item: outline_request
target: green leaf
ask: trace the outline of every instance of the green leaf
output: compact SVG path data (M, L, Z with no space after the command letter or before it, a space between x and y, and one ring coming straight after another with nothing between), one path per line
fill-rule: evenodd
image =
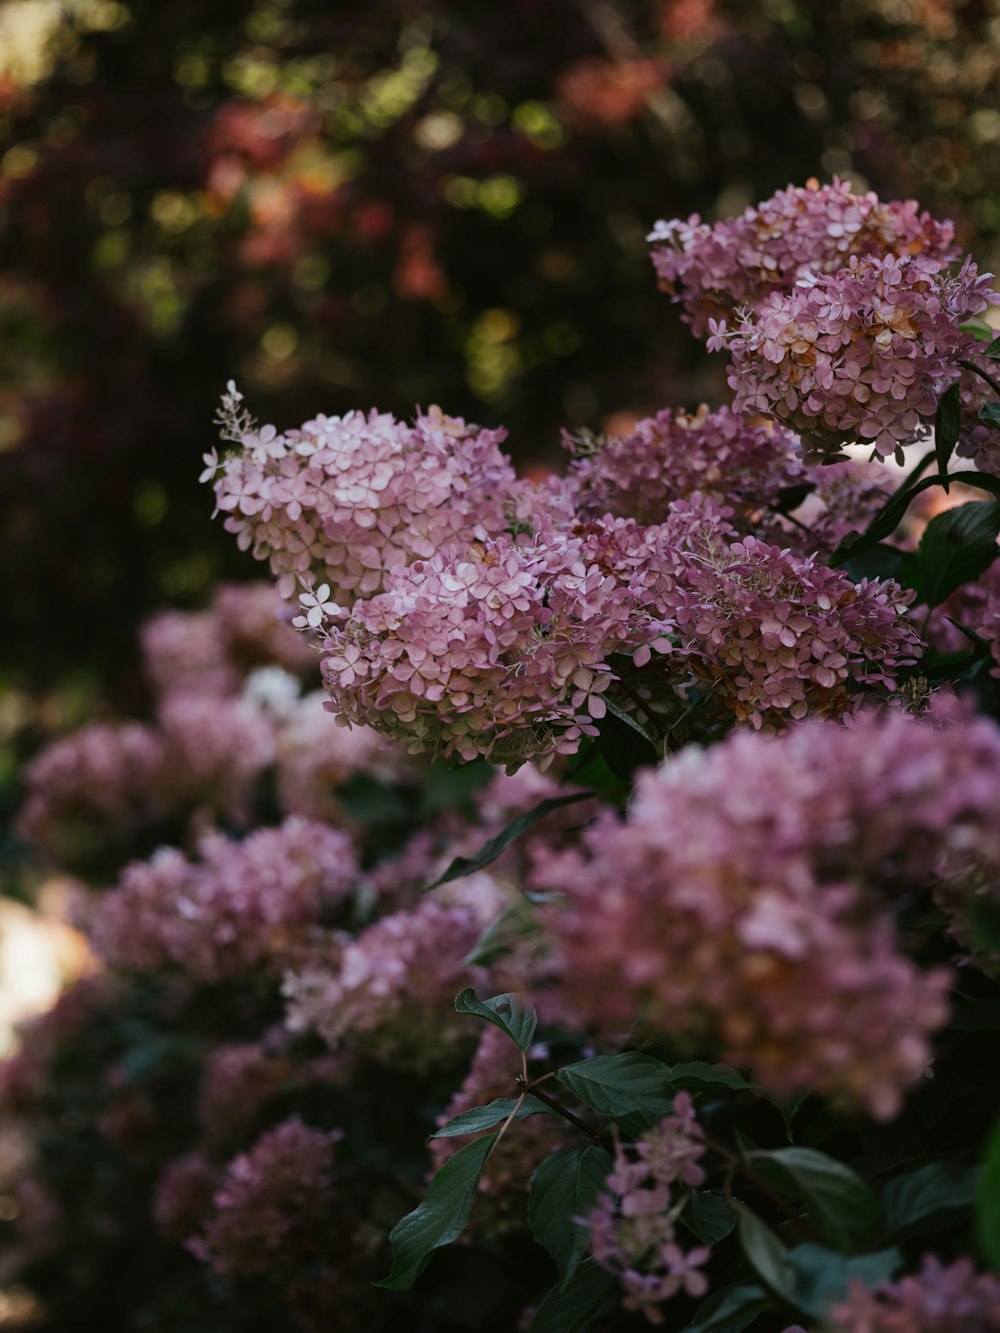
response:
M883 1190L882 1199L888 1234L911 1237L937 1228L945 1215L970 1208L975 1203L977 1171L946 1162L933 1162L889 1182Z
M752 1086L741 1073L727 1066L710 1064L702 1061L693 1061L676 1064L668 1069L669 1082L672 1088L699 1091L720 1088L736 1091L748 1089Z
M609 1116L630 1133L640 1133L671 1113L672 1103L670 1096L669 1067L653 1057L637 1052L595 1057L563 1068L556 1072L556 1078L567 1087L582 1101L600 1114Z
M878 543L844 562L843 567L851 579L856 582L866 579L895 580L903 582L903 569L906 553L894 547Z
M775 1234L746 1205L734 1200L732 1206L737 1213L739 1239L744 1255L767 1289L785 1301L795 1304L796 1276L788 1251Z
M760 1286L748 1283L739 1283L720 1288L705 1300L699 1308L692 1323L684 1328L683 1333L741 1333L758 1314L773 1307L773 1300Z
M809 482L783 488L779 491L776 499L771 507L774 512L784 515L790 514L802 504L807 497L815 491L815 483Z
M1000 360L1000 337L995 337L984 350L979 353L989 359L994 360Z
M655 766L658 761L657 748L641 725L623 710L605 699L609 709L606 714L598 723L597 747L612 772L620 778L630 781L637 768Z
M725 1196L715 1191L701 1190L693 1190L688 1207L682 1218L695 1235L706 1245L713 1246L730 1234L735 1228L736 1220Z
M528 897L521 897L499 914L484 930L470 952L462 961L463 965L474 966L486 966L510 953L519 941L541 930L541 926Z
M904 562L908 586L916 588L919 600L929 606L937 606L962 584L977 579L993 563L1000 551L996 544L1000 530L1000 502L974 501L950 509L936 516L926 526L917 551Z
M456 857L441 876L427 888L431 890L480 870L492 863L505 851L507 847L536 823L558 808L587 798L592 794L588 792L578 792L566 796L550 798L518 816L499 833L485 843L473 857Z
M539 1306L529 1327L528 1333L576 1333L598 1310L617 1285L617 1279L593 1260L587 1259L580 1263L566 1287L558 1284L549 1291Z
M1000 1121L993 1130L988 1143L980 1177L976 1209L977 1232L980 1252L994 1270L1000 1272Z
M543 1160L532 1175L528 1207L528 1220L536 1241L549 1252L556 1264L565 1288L583 1257L589 1238L589 1228L574 1219L587 1216L592 1210L614 1165L611 1155L603 1148L593 1145L566 1148Z
M975 897L970 899L966 905L966 914L971 931L974 953L989 954L1000 952L1000 904L985 897Z
M811 1148L794 1146L765 1153L752 1153L754 1169L782 1193L806 1204L809 1219L826 1240L837 1249L847 1253L854 1253L868 1245L879 1232L882 1222L882 1209L874 1193L861 1177L841 1162Z
M958 328L964 333L969 333L981 342L987 342L993 337L994 329L983 320L973 318L961 323ZM976 349L976 354L982 354L981 349Z
M889 536L897 527L914 497L919 493L935 485L944 485L945 481L965 484L1000 497L1000 477L973 471L966 471L945 476L935 473L900 489L882 508L875 516L864 533L859 536L853 535L841 542L831 556L830 563L832 567L842 567Z
M399 1291L409 1290L430 1259L432 1251L451 1242L461 1234L467 1222L482 1171L493 1145L498 1137L498 1133L475 1141L459 1149L434 1176L420 1205L397 1223L388 1236L393 1248L393 1262L389 1275L374 1286Z
M958 382L949 387L941 396L938 402L935 420L935 451L937 464L942 474L946 475L949 462L960 435L962 420L962 411ZM948 491L948 483L944 482L945 490Z
M455 1116L429 1137L435 1139L474 1133L490 1128L506 1120L518 1102L518 1098L501 1098L479 1107L471 1108ZM534 1114L556 1114L552 1109L535 1097L527 1096L522 1103L515 1118L522 1119Z
M995 401L986 404L982 406L979 412L979 419L991 425L1000 427L1000 402Z
M899 1249L888 1249L871 1254L850 1258L821 1246L808 1243L795 1247L788 1256L796 1282L793 1304L812 1317L825 1322L831 1307L843 1300L852 1281L857 1280L870 1287L893 1276L903 1262Z
M456 997L455 1008L457 1012L480 1017L501 1029L512 1039L522 1052L530 1047L537 1024L537 1015L533 1006L523 1004L517 993L504 993L484 1001L478 1000L473 989L467 987Z

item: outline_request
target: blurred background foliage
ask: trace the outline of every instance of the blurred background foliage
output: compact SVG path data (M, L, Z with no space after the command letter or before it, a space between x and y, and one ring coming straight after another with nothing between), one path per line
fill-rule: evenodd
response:
M8 779L17 751L108 703L136 708L135 623L161 604L198 605L216 578L258 573L210 517L210 496L196 481L221 387L235 376L257 415L285 427L315 414L376 405L403 415L432 400L483 424L507 424L513 455L525 469L558 463L558 427L612 428L623 416L724 395L722 380L655 289L643 239L657 216L729 214L789 183L840 173L887 196L911 196L955 220L988 265L1000 232L1000 110L997 103L1000 0L510 0L499 6L460 0L8 0L0 5L0 560L5 631L0 733L20 740L8 749Z

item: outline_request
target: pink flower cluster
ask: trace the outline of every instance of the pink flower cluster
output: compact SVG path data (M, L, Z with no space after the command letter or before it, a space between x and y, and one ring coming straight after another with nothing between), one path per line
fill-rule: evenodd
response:
M677 1186L697 1187L704 1181L704 1172L698 1163L706 1148L689 1095L681 1091L674 1100L673 1113L631 1145L616 1144L614 1167L606 1182L609 1192L603 1195L590 1217L591 1253L599 1264L617 1274L624 1291L623 1308L643 1313L651 1324L662 1324L661 1304L682 1292L695 1298L706 1294L709 1282L699 1270L711 1255L705 1246L683 1251L677 1241L677 1216L684 1199L683 1190L677 1200Z
M482 932L506 905L491 876L483 872L421 899L416 906L383 916L353 938L332 938L315 949L311 958L286 976L287 1024L292 1031L315 1030L334 1050L348 1043L367 1056L408 1069L423 1069L453 1053L455 1044L470 1035L469 1020L454 1013L454 996L465 986L488 985L485 972L464 962Z
M603 694L614 677L605 660L613 652L630 651L661 637L659 628L627 581L614 577L589 561L581 538L569 538L518 545L505 536L464 550L449 549L389 574L385 593L357 603L347 623L330 628L324 641L323 678L339 716L351 724L367 724L400 741L406 748L471 759L480 754L507 765L576 750L581 733L594 733L593 721L605 715Z
M214 1198L211 1213L198 1236L188 1244L193 1253L225 1277L263 1275L279 1277L306 1263L328 1257L331 1238L330 1217L335 1145L341 1136L338 1132L325 1133L307 1127L295 1116L262 1136L249 1152L236 1158L228 1167Z
M565 1119L556 1115L539 1114L518 1121L510 1126L491 1154L481 1176L469 1226L481 1237L498 1237L522 1227L532 1173L543 1159L580 1137ZM485 1027L465 1080L437 1121L438 1127L467 1110L485 1105L498 1098L517 1098L518 1092L513 1078L521 1072L519 1054L507 1036L493 1025ZM430 1139L429 1146L435 1173L462 1147L471 1140L466 1135Z
M847 1300L833 1308L829 1326L832 1333L995 1333L1000 1327L1000 1281L991 1274L978 1274L969 1258L960 1258L947 1266L931 1255L925 1257L919 1273L869 1289L855 1283Z
M862 581L856 585L842 572L749 537L733 545L719 547L691 565L685 580L676 588L673 612L681 647L697 680L739 721L770 729L806 715L837 716L861 703L858 684L892 684L894 669L916 662L921 642L905 616L913 596L892 582Z
M873 441L878 455L887 456L927 433L923 422L934 414L938 397L960 374L959 362L976 347L975 338L959 330L959 323L983 311L996 297L989 287L990 274L982 275L968 258L957 276L926 255L897 256L852 257L849 265L832 274L810 275L789 292L775 292L742 316L732 337L721 329L711 342L718 348L728 341L732 357L728 378L737 412L757 412L792 426L819 455L835 453L845 441Z
M962 434L956 449L957 456L971 459L977 470L995 475L1000 473L1000 427L979 420L979 411L985 404L1000 401L1000 391L975 371L967 368L963 372L959 381L963 420ZM984 371L995 383L1000 380L1000 363L989 360L974 350L967 359Z
M757 307L771 292L788 292L806 275L832 274L848 266L852 256L889 255L901 258L921 254L945 264L956 258L953 223L935 221L913 201L882 203L873 192L857 196L846 182L836 179L823 187L814 178L804 187L789 187L739 216L710 226L694 214L685 221L658 222L649 238L653 261L661 289L684 306L684 316L697 336L705 334L710 316L730 320L739 307Z
M574 456L567 480L568 490L581 516L600 518L607 514L636 520L639 524L659 524L666 520L670 502L699 493L733 507L739 525L748 530L777 499L782 490L808 479L797 440L790 432L770 424L754 424L724 407L713 412L703 405L693 414L668 409L639 422L627 436L585 441L566 435L563 441Z
M224 429L240 448L219 462L211 454L205 476L214 480L218 508L227 514L226 527L259 559L269 559L283 597L292 597L299 585L332 587L334 598L348 602L380 592L390 571L430 556L454 540L484 540L507 527L506 503L515 484L513 469L498 447L505 432L482 430L432 408L410 427L387 414L352 412L341 418L321 416L281 436L272 425L257 430L237 414L240 396L232 389L224 402Z
M274 587L267 584L223 584L217 589L207 610L199 612L163 611L153 616L141 629L141 641L146 674L155 691L162 696L175 693L210 695L236 694L248 670L261 665L276 665L297 673L313 665L315 660L306 640L292 629L283 616L284 606Z
M930 1058L928 1035L944 1021L948 972L920 970L899 954L889 907L900 885L940 892L938 877L973 854L983 866L1000 865L995 813L1000 801L1000 737L987 721L955 726L895 713L857 716L851 726L811 721L773 738L740 731L706 751L691 747L641 779L626 825L608 814L584 833L581 849L537 852L536 887L562 895L543 912L555 947L554 964L561 1001L574 1020L614 1033L638 1023L657 1032L691 1034L714 1044L723 1060L751 1068L761 1084L782 1095L809 1088L864 1107L877 1118L891 1116ZM949 909L962 900L963 884L946 878ZM991 893L995 872L975 892Z
M162 848L148 861L129 864L116 888L96 901L90 926L92 942L99 953L115 967L143 971L174 966L199 979L214 980L260 969L278 971L302 953L326 910L343 902L356 885L357 867L351 843L344 833L294 816L278 828L257 830L241 843L213 833L202 840L200 862L191 862L178 849Z

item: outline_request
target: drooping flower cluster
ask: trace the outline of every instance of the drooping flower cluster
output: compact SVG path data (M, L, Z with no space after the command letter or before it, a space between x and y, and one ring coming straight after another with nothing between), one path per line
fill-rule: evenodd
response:
M480 1178L471 1220L473 1231L480 1236L499 1237L521 1226L533 1171L544 1158L580 1137L579 1132L556 1114L537 1114L512 1124L492 1152ZM486 1105L498 1098L515 1098L518 1092L513 1078L520 1072L519 1054L506 1035L491 1025L485 1028L464 1081L438 1120L438 1126L472 1108ZM435 1172L440 1169L458 1149L470 1141L469 1136L448 1136L429 1140L429 1148Z
M225 526L260 559L268 558L283 597L292 597L299 585L332 587L334 599L346 602L380 592L390 570L427 558L452 541L484 540L504 530L507 523L506 502L515 483L513 469L498 447L505 433L476 428L432 408L409 427L388 414L352 412L341 418L320 416L283 435L270 426L257 429L238 414L241 397L232 386L223 407L224 429L240 449L218 461L209 455L206 479L214 479L218 508L229 515Z
M172 966L207 981L260 969L279 971L303 951L324 912L341 904L356 885L357 867L351 842L344 834L325 825L292 816L279 828L258 830L241 843L214 833L202 841L200 862L192 862L176 849L162 848L148 861L128 865L117 887L98 901L92 912L91 935L95 948L107 961L120 968L143 971Z
M971 259L954 276L937 260L921 255L855 257L836 273L809 275L790 291L773 293L740 319L732 336L718 332L713 345L728 344L733 360L727 377L734 394L733 410L770 416L801 433L805 443L821 454L835 454L844 442L871 441L880 456L894 455L900 447L928 434L924 422L933 416L939 396L961 373L960 363L977 345L972 335L960 331L959 323L983 311L995 296L989 287L990 274L980 275Z
M710 316L729 321L739 307L757 307L771 292L788 292L806 275L832 274L848 266L852 256L889 255L901 258L921 254L946 265L957 257L952 223L936 221L913 200L881 202L873 192L857 196L844 181L835 178L828 186L811 179L805 187L788 187L755 207L748 207L740 217L708 225L696 214L685 220L659 221L650 236L653 262L662 289L681 305L697 337L706 333Z
M628 435L607 439L563 438L573 457L567 480L570 494L581 516L599 518L607 514L647 524L664 523L670 502L695 495L710 496L735 510L737 524L757 531L762 512L777 503L783 491L807 480L798 440L787 430L767 424L754 424L725 408L711 411L703 405L693 414L668 409L639 422Z
M324 642L323 677L338 715L350 723L373 726L410 748L470 760L480 754L510 764L576 750L581 733L594 733L593 720L605 716L603 694L613 678L606 659L610 653L633 650L661 638L661 630L627 582L588 562L581 539L541 540L522 547L505 537L464 550L448 549L389 575L385 593L357 603L347 623L330 629Z
M898 883L941 893L934 872L959 874L970 852L986 867L1000 864L995 814L1000 795L1000 738L988 722L940 726L896 712L882 717L861 714L850 727L811 721L772 739L740 731L706 752L691 747L654 772L643 775L626 825L608 815L582 835L583 851L539 852L535 885L563 896L543 912L555 944L559 986L569 1012L610 1032L626 1031L636 1021L659 1032L694 1034L714 1043L724 1059L750 1068L763 1085L781 1094L808 1087L863 1106L879 1118L892 1115L929 1060L928 1035L945 1020L946 971L922 971L900 955L889 909ZM962 883L948 878L942 905L953 911L950 895L962 896ZM974 891L992 895L995 876L986 875Z
M486 972L465 961L484 929L506 905L492 877L484 872L421 899L416 907L383 916L352 939L330 939L314 951L314 956L286 977L287 1022L292 1031L316 1030L333 1049L352 1043L363 1054L399 1067L421 1069L441 1060L469 1033L468 1021L454 1014L453 999L460 988L485 984Z
M305 1262L320 1259L331 1242L330 1228L334 1151L341 1134L310 1129L294 1116L261 1137L249 1152L236 1158L229 1166L213 1201L212 1210L199 1236L189 1244L192 1251L224 1276L280 1275Z
M705 1179L699 1160L706 1149L689 1094L681 1092L674 1098L673 1113L630 1145L616 1144L613 1170L606 1182L609 1192L603 1195L589 1219L591 1231L590 1249L595 1261L618 1275L624 1292L623 1307L643 1313L650 1323L662 1324L661 1304L682 1292L698 1298L708 1292L708 1281L700 1269L711 1255L704 1245L684 1251L678 1243L678 1192L683 1207L683 1187L698 1187Z
M855 1282L847 1299L832 1309L829 1325L831 1333L995 1333L1000 1327L1000 1281L991 1274L978 1274L970 1260L961 1258L946 1266L932 1254L924 1257L919 1273L869 1289Z
M675 592L674 617L680 642L695 676L726 710L755 728L780 726L789 718L839 715L861 702L859 684L892 683L894 669L917 660L920 641L905 615L914 596L893 583L863 580L855 584L842 572L749 537L730 546L718 547L693 563Z

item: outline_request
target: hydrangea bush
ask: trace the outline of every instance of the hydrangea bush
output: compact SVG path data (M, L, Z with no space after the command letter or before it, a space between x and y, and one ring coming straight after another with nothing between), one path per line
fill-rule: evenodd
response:
M519 480L493 432L427 409L410 425L375 411L261 427L231 383L219 414L226 448L204 460L226 527L271 570L277 588L222 589L204 613L160 613L142 632L152 701L149 719L96 722L38 755L19 825L40 856L74 877L75 912L93 947L94 969L30 1028L0 1076L23 1153L9 1184L21 1285L41 1296L40 1326L56 1331L84 1304L111 1328L609 1332L659 1325L688 1333L960 1333L1000 1329L1000 1139L995 1044L1000 1025L1000 603L996 589L1000 340L978 318L998 299L944 224L909 203L884 203L838 182L785 190L732 222L659 222L650 235L656 272L695 334L731 357L732 406L662 411L619 438L575 434L563 478ZM844 443L863 443L870 460L839 458Z

